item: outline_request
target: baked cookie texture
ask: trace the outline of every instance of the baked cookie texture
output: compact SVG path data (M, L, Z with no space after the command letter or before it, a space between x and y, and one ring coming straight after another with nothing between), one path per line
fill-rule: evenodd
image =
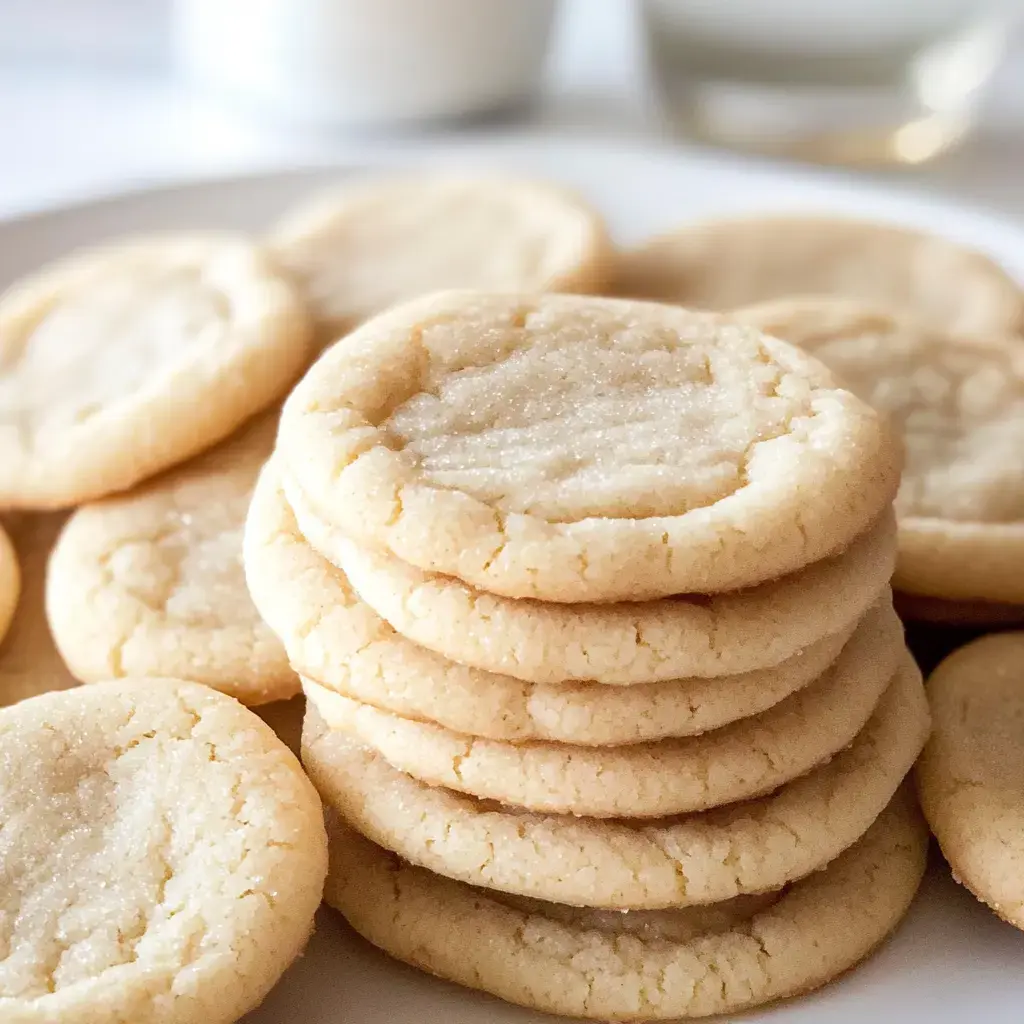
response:
M360 327L322 356L286 401L277 444L288 471L320 519L419 568L454 576L491 593L561 602L644 600L675 593L709 593L761 583L841 551L879 516L898 485L900 456L881 417L836 384L824 366L792 347L712 315L619 300L556 295L535 297L458 292L430 296L393 309Z
M11 288L0 299L0 507L53 508L76 505L127 488L213 445L284 393L306 365L310 349L310 324L297 293L257 246L240 236L212 234L170 234L115 243L56 263Z
M191 462L130 493L81 507L68 521L50 561L46 605L56 642L72 673L86 681L131 676L168 676L192 679L221 690L250 705L286 699L299 693L299 682L276 635L261 620L246 590L242 560L242 531L257 472L272 451L277 415L264 413L223 444Z
M616 286L617 294L721 311L796 295L842 297L905 312L941 331L972 336L1003 335L1024 331L1024 296L1017 282L991 258L935 235L899 226L830 217L782 214L712 221L685 226L662 235L620 255Z
M272 231L268 242L276 258L290 271L313 310L322 342L332 341L367 318L396 303L437 289L462 288L518 292L597 292L609 282L613 260L611 245L601 216L580 198L548 184L497 178L463 178L419 176L352 182L322 193L287 214Z
M917 779L922 808L956 879L1009 923L1024 930L1024 633L1014 632L981 638L953 653L934 670L927 684L934 717L934 730L917 767Z
M0 784L0 818L5 822L0 850L0 935L5 956L0 982L0 1018L11 1024L63 1021L118 1024L128 1021L228 1024L256 1006L306 944L322 891L327 855L321 804L295 758L258 718L230 698L193 683L148 679L112 681L39 697L0 711L0 752L5 768Z

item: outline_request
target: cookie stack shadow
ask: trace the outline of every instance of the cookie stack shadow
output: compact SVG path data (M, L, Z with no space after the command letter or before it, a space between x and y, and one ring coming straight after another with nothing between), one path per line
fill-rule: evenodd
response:
M245 564L249 588L264 619L282 640L307 694L302 759L328 810L332 862L326 898L363 936L390 954L447 979L544 1011L588 1017L650 1019L728 1012L813 989L861 960L893 929L911 902L924 868L926 836L903 782L926 739L930 720L920 676L905 647L889 589L897 545L891 507L883 500L869 526L830 556L744 589L608 603L558 603L504 596L406 564L392 553L351 539L308 500L280 446L257 484L246 527Z

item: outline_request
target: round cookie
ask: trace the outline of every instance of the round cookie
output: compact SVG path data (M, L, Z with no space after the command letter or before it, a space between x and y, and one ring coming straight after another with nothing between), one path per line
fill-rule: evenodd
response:
M247 592L242 561L242 535L251 493L259 470L273 448L276 416L262 415L227 442L194 461L134 491L81 508L71 516L51 558L47 594L48 615L57 645L73 673L85 681L126 676L175 676L201 682L253 705L284 699L299 693L299 682L276 635L262 621Z
M333 340L367 317L397 303L441 288L475 288L517 292L564 291L578 293L597 291L605 284L611 268L611 244L599 214L575 197L547 184L490 178L465 179L425 176L353 182L315 197L287 215L273 231L269 242L275 255L300 283L316 316L323 341Z
M906 592L952 600L1024 603L1024 340L1008 338L964 340L927 329L912 320L843 300L799 298L738 310L735 315L744 322L800 345L825 362L852 390L888 416L903 433L907 464L896 503L900 534L894 586Z
M0 506L48 508L80 504L126 488L212 445L283 393L304 367L309 353L310 325L297 295L261 251L244 238L228 235L171 234L124 242L77 255L22 281L0 299Z
M0 523L0 639L1 641L11 625L19 599L21 587L21 574L15 550L7 533Z
M935 728L916 769L919 792L924 812L956 879L1009 923L1024 930L1024 633L1016 632L982 638L958 650L937 667L927 683Z
M721 310L796 295L838 296L903 310L941 330L971 335L1004 334L1024 330L1024 294L1017 283L989 257L930 234L903 227L829 217L784 214L700 223L680 228L619 256L616 292L633 297L675 302L685 306Z
M0 706L7 706L48 691L68 689L78 685L57 650L48 625L45 610L45 589L47 562L67 516L62 513L19 515L7 523L21 564L23 586L18 606L8 632L0 644Z
M472 884L557 902L615 908L652 908L718 902L741 894L769 891L819 869L854 843L878 816L912 766L928 735L928 707L918 671L909 658L866 727L851 745L826 764L765 797L696 814L646 823L533 814L427 785L393 769L381 756L328 728L309 704L303 734L303 764L326 802L362 834L428 870Z
M911 903L925 869L928 835L911 800L901 795L854 846L823 871L795 884L771 902L744 903L695 920L693 910L605 915L517 903L410 866L332 821L331 866L325 897L361 935L390 954L440 977L546 1012L606 1020L643 1020L702 1016L734 1011L808 991L839 975L867 956L899 922Z
M0 1018L7 1024L70 1021L111 1024L142 1020L154 1024L229 1024L257 1005L306 944L321 897L327 854L320 802L296 760L265 724L232 699L191 682L146 679L109 682L41 696L0 712L0 819L5 824L0 852L0 943L5 955L0 983Z
M582 680L612 685L630 685L678 678L730 676L781 664L824 637L847 631L886 590L895 559L895 523L890 512L841 554L755 588L711 596L691 595L634 603L568 605L511 599L483 592L450 577L424 572L382 551L358 546L337 530L329 530L303 508L295 489L283 480L300 530L317 550L329 550L359 597L406 638L453 661L538 684Z
M524 297L453 291L413 301L370 320L321 357L285 403L278 443L281 463L320 520L424 570L450 575L494 594L561 602L643 600L679 593L712 593L760 583L837 553L876 520L898 486L900 455L882 418L836 383L821 364L792 347L716 316L620 300L558 295Z
M701 810L765 794L826 761L852 741L871 716L905 651L898 621L892 611L878 628L857 633L825 676L765 712L699 736L612 748L585 748L539 742L513 744L456 733L439 726L398 717L304 681L306 695L328 725L375 749L395 768L427 783L528 810L603 818L651 818Z
M259 613L283 641L294 669L330 690L405 717L436 723L458 732L507 741L547 740L585 746L612 746L701 733L765 710L817 678L836 660L857 623L813 643L778 666L710 680L690 678L620 687L584 682L536 684L454 663L404 638L357 597L342 572L312 549L301 534L281 489L273 463L260 474L247 517L243 548L248 586ZM885 614L878 606L867 613L862 629Z

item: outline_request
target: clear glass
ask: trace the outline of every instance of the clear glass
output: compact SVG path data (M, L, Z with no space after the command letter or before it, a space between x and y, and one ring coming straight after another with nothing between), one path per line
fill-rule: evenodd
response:
M955 145L969 130L982 94L1004 54L1012 15L1024 9L1024 0L643 0L644 18L652 67L670 120L683 132L718 144L822 162L853 164L920 164Z

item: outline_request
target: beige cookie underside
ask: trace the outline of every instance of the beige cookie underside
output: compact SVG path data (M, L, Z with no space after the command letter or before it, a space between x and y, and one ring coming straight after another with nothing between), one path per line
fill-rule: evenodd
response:
M496 178L467 179L425 176L355 181L316 196L285 215L267 240L276 258L294 275L311 305L324 341L330 340L391 305L441 288L475 288L517 292L596 292L606 284L612 265L611 243L599 214L575 196L547 184Z
M425 572L387 553L359 546L338 531L331 529L303 508L295 487L285 478L284 485L298 524L309 543L341 568L360 598L408 639L453 661L538 684L574 680L623 685L682 678L726 676L779 665L824 638L848 630L885 591L895 559L896 529L890 512L843 553L775 581L741 591L708 597L688 596L635 603L569 605L511 599L479 591L453 578Z
M263 723L234 700L193 683L138 678L97 684L37 698L0 711L0 819L5 825L0 857L0 938L5 968L0 980L0 1018L7 1024L70 1021L108 1024L142 1020L156 1024L230 1024L259 1003L307 941L321 896L327 856L320 802L294 757Z
M331 865L325 897L362 935L391 955L439 976L547 1012L607 1020L640 1020L703 1016L742 1009L814 989L859 962L896 926L911 903L925 868L928 835L911 800L903 793L887 808L859 842L826 869L796 884L766 906L758 905L722 910L695 935L691 911L637 912L656 934L624 934L621 922L537 904L527 907L407 865L333 820L331 824Z
M22 583L19 563L15 548L2 524L0 524L0 641L2 641L12 623L18 603Z
M699 736L610 748L577 747L551 742L510 743L464 735L433 724L401 718L304 681L306 696L327 724L377 751L395 768L429 784L537 812L568 813L598 818L653 818L702 810L764 794L825 762L854 739L871 716L905 652L900 624L891 608L867 628L856 633L837 661L821 678L765 712Z
M982 638L953 653L932 673L927 686L935 727L918 765L917 778L923 810L957 879L1005 920L1024 930L1024 633L1016 632Z
M814 771L757 800L687 816L637 823L529 813L424 784L392 768L382 757L326 726L309 706L303 736L303 763L326 803L368 838L426 869L472 884L561 903L619 908L654 908L718 902L742 894L769 891L821 868L857 840L880 813L912 766L928 734L928 710L920 675L908 658L869 723L849 747Z
M818 641L775 667L710 680L691 678L617 688L588 682L534 684L461 665L405 639L356 596L343 573L314 550L301 535L272 466L261 472L247 517L244 545L246 577L254 602L266 622L281 637L294 669L327 689L405 717L435 723L458 732L507 741L547 740L580 745L609 746L697 734L765 710L819 677L838 656L857 624Z
M297 294L255 245L241 235L164 234L121 242L74 255L15 285L0 300L0 507L51 508L77 505L127 488L210 447L285 392L304 367L310 352L310 323Z
M259 469L272 450L276 423L274 413L258 417L227 442L194 461L140 489L81 508L71 516L51 559L47 597L48 612L56 642L72 671L85 681L126 676L174 676L204 683L252 705L289 698L299 693L299 682L278 639L262 621L246 589L242 559L242 534L250 497Z
M879 516L899 485L900 452L884 422L804 352L723 318L665 306L577 296L521 296L452 292L420 298L370 320L321 357L285 403L278 443L281 462L319 519L426 571L439 572L502 596L563 602L645 600L678 593L713 593L761 583L837 553Z
M890 225L825 217L781 215L704 222L682 227L620 255L617 293L703 308L724 310L792 295L822 294L886 305L913 314L940 330L969 335L1008 334L1024 330L1024 294L1017 283L989 257L927 233Z

